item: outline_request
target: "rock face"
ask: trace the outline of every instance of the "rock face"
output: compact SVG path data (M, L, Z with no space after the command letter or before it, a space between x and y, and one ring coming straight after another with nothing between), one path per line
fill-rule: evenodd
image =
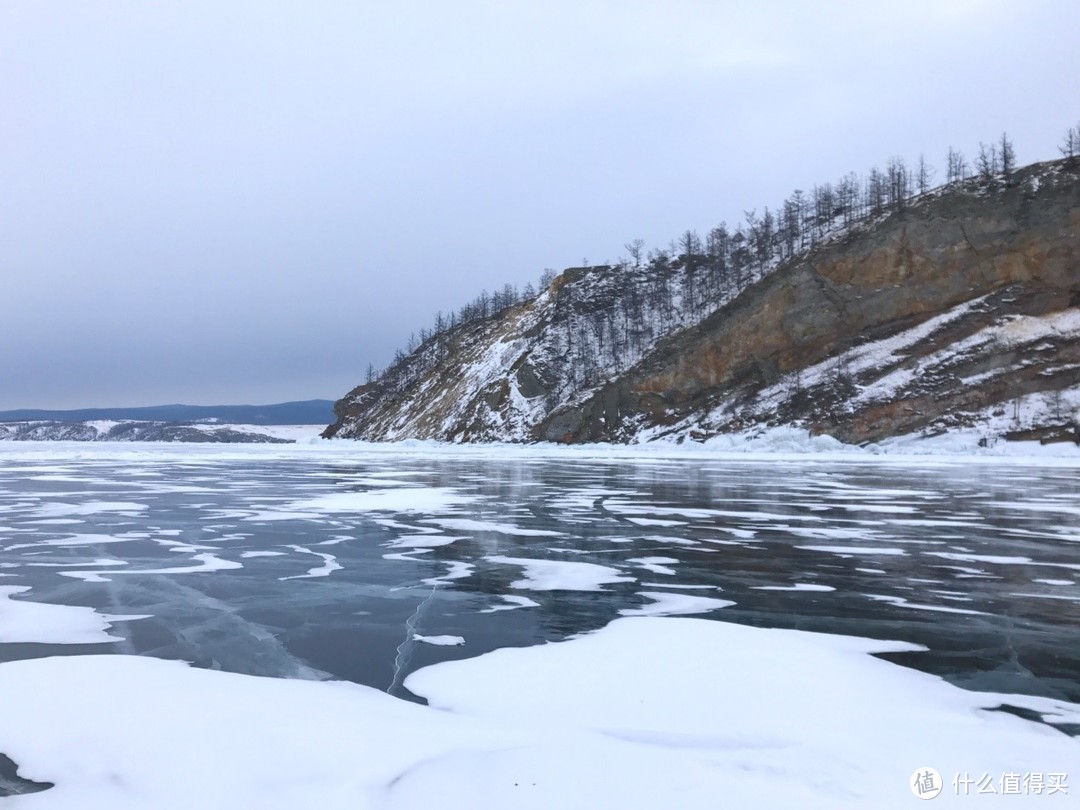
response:
M334 406L339 419L324 435L369 439L433 438L456 441L635 441L658 437L701 440L720 433L781 424L797 425L853 443L975 425L992 437L1080 441L1080 168L1075 160L1032 165L1005 181L931 192L903 208L836 235L806 251L700 296L688 257L672 262L668 286L670 306L657 305L648 272L593 268L568 270L537 298L426 343L409 359L411 372L356 389ZM647 303L635 313L635 298Z

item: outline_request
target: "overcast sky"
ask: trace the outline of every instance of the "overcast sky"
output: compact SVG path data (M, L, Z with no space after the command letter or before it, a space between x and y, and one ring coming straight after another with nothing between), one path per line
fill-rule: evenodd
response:
M631 238L662 246L688 227L703 231L841 174L924 153L940 168L950 144L969 154L1007 129L1021 163L1055 157L1065 131L1080 122L1080 2L907 0L900 2L587 2L359 2L0 0L0 408L249 403L339 397L361 380L368 361L379 366L438 310L456 308L484 288L536 280L544 269L616 260Z

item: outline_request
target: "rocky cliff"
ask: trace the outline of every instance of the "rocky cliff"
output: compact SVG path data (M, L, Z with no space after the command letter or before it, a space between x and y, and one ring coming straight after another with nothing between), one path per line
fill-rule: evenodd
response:
M807 251L762 253L749 244L729 246L719 263L690 253L634 267L576 268L566 271L536 297L488 318L434 336L378 381L354 390L334 406L339 420L323 435L374 440L432 438L453 441L636 441L660 437L700 440L722 433L787 423L855 442L974 426L993 438L1080 439L1080 168L1075 160L1031 165L1006 178L952 185L846 226L828 229Z

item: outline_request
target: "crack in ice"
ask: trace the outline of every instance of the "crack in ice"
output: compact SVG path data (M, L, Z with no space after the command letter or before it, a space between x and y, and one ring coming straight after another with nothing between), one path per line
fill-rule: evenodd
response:
M397 646L396 651L392 681L386 690L386 694L391 694L401 678L402 671L407 664L412 650L416 644L413 639L417 623L424 609L434 597L440 582L434 581L429 595L420 602L415 610L405 622L405 635L403 641Z

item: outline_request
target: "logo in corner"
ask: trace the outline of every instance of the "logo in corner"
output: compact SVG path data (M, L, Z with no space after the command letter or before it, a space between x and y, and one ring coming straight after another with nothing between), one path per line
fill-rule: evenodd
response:
M920 767L913 772L909 780L909 785L914 795L918 798L924 800L935 798L941 791L943 787L942 779L938 771L929 767Z

